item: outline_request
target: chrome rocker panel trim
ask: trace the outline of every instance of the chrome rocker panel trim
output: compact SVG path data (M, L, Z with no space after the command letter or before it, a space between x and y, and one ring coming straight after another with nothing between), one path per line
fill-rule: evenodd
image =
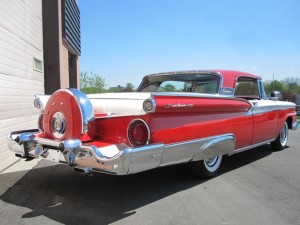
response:
M78 140L55 141L43 138L40 138L35 135L39 133L38 129L13 132L8 135L8 145L9 149L15 152L17 156L30 157L41 157L47 159L54 160L48 157L50 150L53 155L53 148L58 155L62 154L65 160L70 166L74 167L74 171L83 173L98 172L121 175L136 173L164 166L200 160L218 155L231 154L234 152L235 142L234 134L226 134L171 144L166 145L162 143L146 145L141 147L132 148L123 143L115 144L100 148L92 145L87 145ZM59 159L59 156L53 158Z
M266 141L265 141L255 144L251 145L238 149L234 150L233 154L239 153L244 151L258 147L269 143L277 139L275 138L271 139L270 139Z

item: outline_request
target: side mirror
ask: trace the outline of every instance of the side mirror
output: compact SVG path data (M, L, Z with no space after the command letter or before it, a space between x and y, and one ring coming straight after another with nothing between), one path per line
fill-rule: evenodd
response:
M271 97L275 99L276 100L281 100L283 96L282 95L279 91L275 91L271 93Z

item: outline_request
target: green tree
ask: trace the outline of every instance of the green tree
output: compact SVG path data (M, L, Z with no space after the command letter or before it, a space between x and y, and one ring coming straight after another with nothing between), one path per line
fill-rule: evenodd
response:
M105 83L105 79L99 75L92 72L91 71L89 75L87 71L83 72L82 70L80 73L80 90L85 93L87 94L96 93L102 93L106 91L105 89L106 85Z
M106 91L106 92L111 93L120 92L121 86L116 86L118 87L109 87Z
M164 91L169 92L173 92L177 89L176 88L175 86L170 84L166 84L163 88L164 88Z
M288 88L289 92L293 93L294 94L300 94L300 78L296 77L288 77L286 78L285 78L283 82L285 83Z
M297 99L297 98L296 94L293 93L289 91L286 91L282 93L282 100L293 102L295 103Z
M125 89L122 90L122 92L134 92L135 90L135 88L133 84L129 83L127 83Z
M294 102L296 102L297 99L296 94L300 93L300 79L298 78L297 78L289 77L291 78L287 78L283 81L276 81L278 80L264 82L264 86L266 94L270 94L273 90L276 91L280 91L282 95L282 100Z
M282 93L288 90L288 88L286 84L284 82L275 80L273 81L268 81L264 82L264 87L266 94L270 95L272 91L280 91Z

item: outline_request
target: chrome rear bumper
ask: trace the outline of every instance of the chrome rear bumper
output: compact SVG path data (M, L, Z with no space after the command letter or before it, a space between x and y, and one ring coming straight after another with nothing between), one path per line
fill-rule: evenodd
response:
M210 137L167 145L160 143L147 145L140 147L132 148L123 143L113 144L103 147L97 148L96 146L83 143L79 139L73 140L56 141L38 137L39 130L25 130L13 132L8 135L8 145L9 149L15 152L17 156L32 157L41 157L47 159L58 161L61 155L70 166L74 167L74 171L83 173L98 172L120 175L135 173L152 169L163 166L199 160L212 157L217 155L232 154L235 146L235 137L231 134L226 134Z
M23 131L19 131L13 132L8 135L8 146L10 150L16 153L16 156L27 157L41 157L48 160L49 152L53 155L53 150L59 155L63 155L66 162L78 172L88 173L94 171L121 175L140 172L158 167L161 159L164 148L163 144L148 145L144 147L136 148L131 148L124 144L111 145L101 148L97 148L96 146L83 144L80 140L74 140L56 141L37 137L39 130L25 130ZM51 161L54 158L59 159L59 156L55 157L51 156Z

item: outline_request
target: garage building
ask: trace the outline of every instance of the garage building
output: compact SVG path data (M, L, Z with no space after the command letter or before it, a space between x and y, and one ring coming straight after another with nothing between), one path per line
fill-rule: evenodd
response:
M18 159L8 150L6 143L7 134L12 131L25 129L36 128L39 111L33 107L34 94L52 94L56 89L72 87L78 88L79 84L80 30L80 14L76 0L1 0L0 5L0 171L2 171Z

